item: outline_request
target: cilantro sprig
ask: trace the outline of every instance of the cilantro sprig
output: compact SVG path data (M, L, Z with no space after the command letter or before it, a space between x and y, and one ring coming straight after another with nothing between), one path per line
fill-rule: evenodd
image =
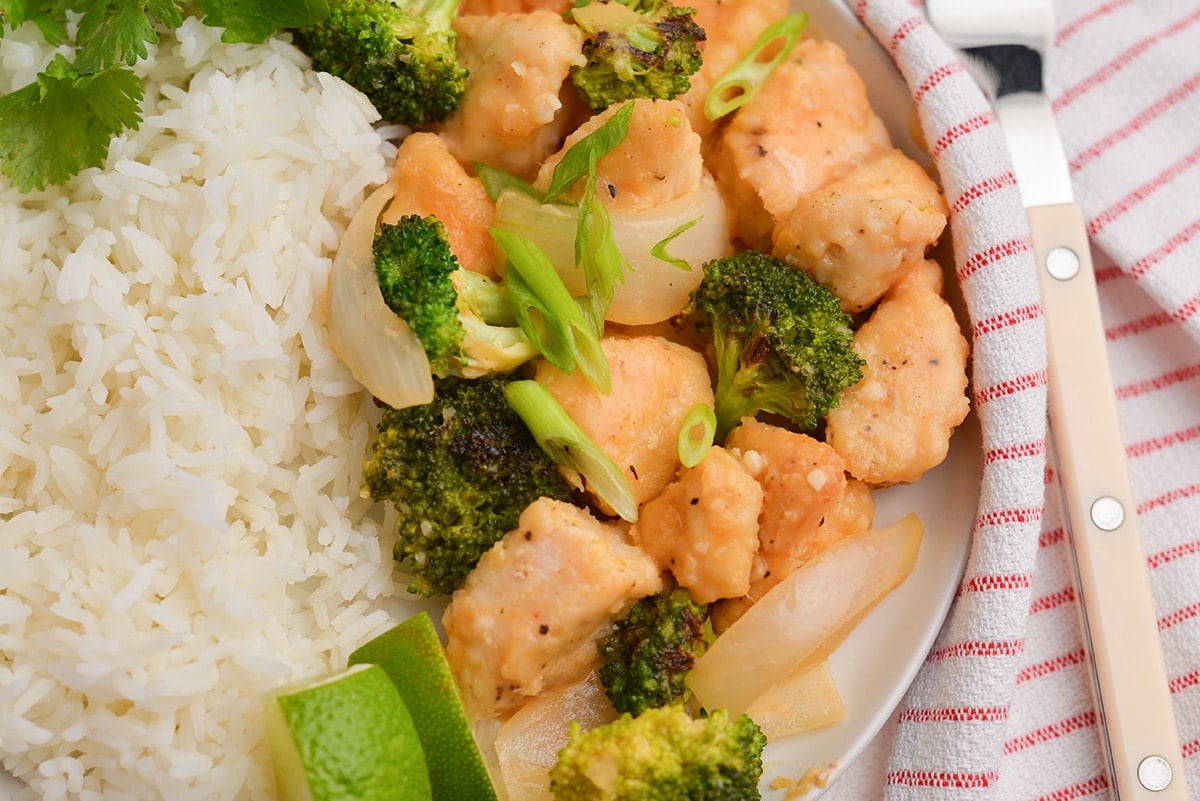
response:
M0 0L0 37L28 22L36 26L45 40L52 45L69 44L71 58L58 52L33 82L0 98L0 170L21 193L43 189L50 184L62 184L84 169L104 164L112 138L141 124L142 85L132 66L149 55L149 46L158 42L160 32L178 28L195 5L175 0ZM330 13L326 0L199 0L198 11L205 24L223 28L223 42L263 42L277 30L312 24ZM73 41L69 41L68 15L77 20Z

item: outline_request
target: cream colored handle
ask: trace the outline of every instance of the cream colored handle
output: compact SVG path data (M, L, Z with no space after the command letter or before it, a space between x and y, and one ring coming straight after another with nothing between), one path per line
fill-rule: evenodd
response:
M1125 456L1083 215L1074 203L1028 208L1047 327L1050 415L1078 573L1086 631L1095 671L1098 704L1110 751L1114 788L1121 801L1187 801L1187 788L1145 560Z

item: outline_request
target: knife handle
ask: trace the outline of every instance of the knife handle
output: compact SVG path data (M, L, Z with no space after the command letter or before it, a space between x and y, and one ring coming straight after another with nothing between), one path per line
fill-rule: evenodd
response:
M1117 797L1123 801L1187 801L1187 788L1153 602L1118 417L1084 218L1076 203L1035 206L1027 210L1037 262L1047 334L1050 423L1055 442L1081 597L1082 618L1095 678L1098 713L1109 748L1111 774Z

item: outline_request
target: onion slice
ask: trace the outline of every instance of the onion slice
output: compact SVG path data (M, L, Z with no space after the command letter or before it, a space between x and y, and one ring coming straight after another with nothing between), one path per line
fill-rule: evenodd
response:
M708 650L697 659L685 682L699 704L706 709L726 708L732 716L743 713L753 701L799 667L825 658L876 603L902 582L913 570L925 529L916 514L909 514L890 526L863 532L841 540L782 580L717 637Z
M835 680L829 659L821 659L815 665L804 663L751 702L745 712L760 728L769 741L794 734L826 727L844 718L847 710Z
M499 727L495 740L498 767L509 801L552 801L553 797L550 791L549 772L557 762L559 751L568 744L568 734L571 722L578 722L584 731L615 720L617 715L605 693L597 672L593 669L585 678L573 685L547 691L529 700Z
M378 399L395 409L432 402L434 390L430 365L423 345L407 323L386 306L378 287L372 247L380 215L395 194L395 184L388 181L369 195L348 226L332 266L327 297L327 314L331 349L347 366L358 381Z
M706 261L726 255L731 251L729 214L714 180L706 173L699 189L653 209L632 210L617 208L608 210L617 247L631 267L616 286L606 317L610 321L634 326L665 321L679 312L702 279L701 267ZM587 294L585 275L574 263L578 208L564 203L542 204L522 191L506 189L496 198L496 226L523 236L538 245L551 260L572 296L581 297ZM671 256L691 264L690 271L652 255L652 249L684 225L699 218L700 222L680 234L667 246Z

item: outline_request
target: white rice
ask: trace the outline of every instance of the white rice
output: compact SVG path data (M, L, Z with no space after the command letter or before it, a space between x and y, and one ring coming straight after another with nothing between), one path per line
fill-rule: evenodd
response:
M307 71L305 58L283 40L257 46L221 44L218 32L190 19L137 66L147 88L142 128L114 141L105 170L89 170L65 187L21 196L0 177L0 753L5 768L29 786L20 796L41 799L255 799L274 793L259 709L260 692L343 665L349 651L391 624L387 603L393 595L390 531L358 495L362 460L374 419L369 399L328 349L320 301L340 232L370 187L384 180L392 147L371 128L377 115L363 97L337 80ZM26 84L51 55L27 26L0 44L0 91Z

